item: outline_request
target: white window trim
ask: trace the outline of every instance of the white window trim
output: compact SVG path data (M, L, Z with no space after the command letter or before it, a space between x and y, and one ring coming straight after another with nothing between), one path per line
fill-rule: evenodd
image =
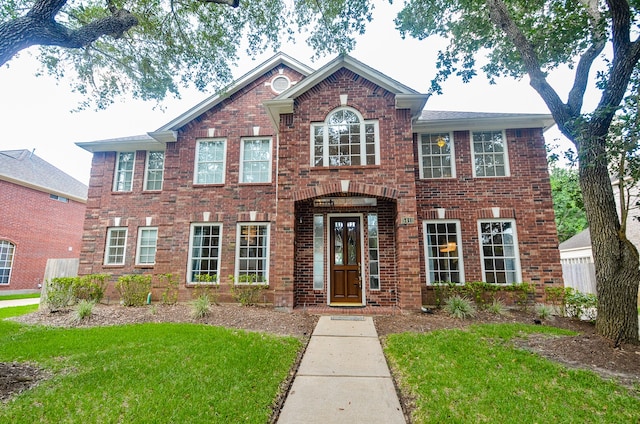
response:
M273 141L272 137L242 137L241 140L240 149L239 180L239 184L269 184L272 182L273 164ZM244 176L244 157L245 141L251 141L253 140L267 140L269 143L269 164L268 179L267 181L253 182L243 182Z
M108 227L107 230L105 246L104 255L104 265L109 266L120 266L125 265L126 261L127 248L128 240L128 227ZM108 262L109 258L109 251L111 247L111 232L118 230L125 230L124 241L124 245L122 257L122 262L112 263Z
M150 226L144 226L138 228L138 232L136 252L136 265L143 266L150 266L155 265L156 261L157 250L158 232L158 227ZM140 255L142 246L141 244L142 236L142 232L146 230L156 230L156 236L154 250L155 248L154 255L154 261L150 262L140 263ZM149 247L148 245L144 247Z
M133 184L135 176L136 151L120 151L116 152L115 165L114 169L115 169L113 180L112 189L113 192L126 193L133 191ZM133 153L133 165L131 173L131 190L117 190L118 180L118 176L120 172L120 163L119 158L122 153Z
M380 141L379 120L365 120L361 113L356 109L349 107L339 107L327 113L325 121L319 122L312 122L310 126L310 166L313 168L320 168L335 167L339 168L344 167L373 166L379 166L381 161L380 156ZM361 136L360 143L360 151L361 165L329 166L328 126L327 120L331 115L341 110L347 110L355 113L360 121L360 132ZM368 124L374 124L374 135L375 161L374 165L366 165L366 135L365 126ZM321 126L323 130L323 165L319 166L315 165L315 133L314 129Z
M236 227L236 244L235 255L234 278L234 285L242 285L239 283L240 249L241 227L249 225L258 226L266 226L267 240L265 260L266 260L264 276L266 283L270 285L269 275L270 267L270 257L271 251L270 247L271 243L271 224L268 222L255 222L251 221L249 222L237 222Z
M423 132L418 134L419 158L419 178L428 180L443 179L447 179L456 178L455 144L454 135L453 131L436 131L432 132ZM424 157L424 153L422 149L422 135L440 134L444 133L448 133L451 147L450 146L451 164L451 177L438 177L436 178L432 177L426 178L424 175L424 170L422 158Z
M470 146L472 159L471 163L472 165L472 172L473 178L503 178L511 176L510 169L510 162L508 146L506 135L506 130L490 129L478 129L476 130L471 130L469 133ZM477 176L476 172L475 159L475 154L473 137L473 133L477 133L478 132L501 132L504 146L505 171L505 175L487 176Z
M477 221L477 229L481 267L483 281L486 281L486 271L484 263L484 255L482 239L482 232L481 223L501 223L508 222L512 224L514 245L515 262L516 270L516 284L522 283L522 272L520 260L519 243L517 232L516 220L506 218L504 219L482 219ZM504 284L508 285L509 283Z
M195 158L194 162L193 183L195 185L201 186L202 185L214 185L225 184L226 178L227 149L228 142L226 138L203 138L196 140ZM222 181L213 183L201 183L197 181L198 175L199 153L199 144L202 142L223 142L223 150L222 173Z
M143 191L160 191L163 189L164 181L164 168L166 157L165 151L159 150L152 151L146 151L145 166L144 172ZM163 154L162 178L160 188L151 190L147 188L149 169L149 160L152 152L162 152Z
M427 240L428 235L427 230L427 224L449 224L451 223L456 224L456 241L459 248L459 253L458 258L459 264L460 284L465 284L464 263L464 259L460 220L448 220L438 219L436 220L423 220L423 243L424 249L425 271L425 279L427 287L433 285L429 280L430 269L429 266L429 248Z
M187 269L186 282L188 284L199 284L199 282L191 280L191 276L193 272L192 263L193 240L193 236L194 228L198 226L219 226L219 240L218 252L219 252L217 269L215 274L218 276L217 281L211 284L219 285L221 279L220 274L220 270L222 259L222 247L223 227L223 223L213 222L195 222L190 225Z

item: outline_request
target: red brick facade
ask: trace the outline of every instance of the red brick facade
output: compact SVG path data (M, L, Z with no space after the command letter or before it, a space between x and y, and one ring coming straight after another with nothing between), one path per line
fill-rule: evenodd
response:
M505 131L511 173L507 177L473 178L470 135L473 121L452 128L456 167L455 178L419 179L419 136L415 131L416 111L402 103L404 95L420 97L403 86L347 59L349 66L338 66L320 77L282 61L256 74L231 94L211 100L210 107L162 131L175 131L175 141L166 142L162 191L143 191L146 151L133 144L136 153L131 192L112 191L118 151L129 151L121 139L96 147L88 143L82 146L94 152L80 267L81 274L110 272L113 281L120 275L134 273L178 275L182 300L189 298L190 229L193 223L220 223L219 278L221 301L229 301L232 283L226 276L237 274L238 223L268 224L268 288L263 300L283 308L341 303L330 300L342 287L333 288L331 280L339 275L356 275L346 286L358 285L354 306L367 305L418 309L426 299L428 290L423 227L423 220L438 220L438 209L445 209L445 219L459 221L466 281L483 281L477 220L498 218L513 220L517 234L521 279L538 285L536 296L543 297L545 285L561 285L561 273L542 129L495 127ZM313 166L312 123L323 123L332 112L346 108L357 112L365 122L377 122L379 163L355 166ZM258 136L271 139L271 181L267 183L240 183L242 140ZM197 140L209 138L222 139L226 142L224 183L204 185L194 184ZM157 227L158 234L155 264L141 266L135 264L138 227ZM110 227L127 228L126 253L123 265L104 266L107 231ZM279 74L298 84L277 98L268 83ZM343 241L330 227L354 219L354 237ZM370 215L377 217L377 252L371 252L368 219ZM378 255L379 287L369 287L371 255ZM353 248L356 270L338 267ZM323 219L322 232L314 232L314 219ZM314 243L321 243L314 256Z
M51 258L78 258L80 250L85 208L86 204L69 199L66 203L51 198L50 193L27 187L11 182L0 180L0 214L2 218L0 225L0 240L9 241L14 247L14 254L9 284L0 284L0 291L37 290L43 281L47 260Z

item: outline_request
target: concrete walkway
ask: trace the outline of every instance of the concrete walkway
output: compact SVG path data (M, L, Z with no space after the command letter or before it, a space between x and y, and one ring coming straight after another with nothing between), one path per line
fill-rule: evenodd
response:
M322 316L314 331L278 420L278 424L347 423L382 423L387 424L406 423L394 385L371 317L353 316Z
M2 300L0 302L0 308L19 306L31 305L40 303L40 298L29 298L25 299Z

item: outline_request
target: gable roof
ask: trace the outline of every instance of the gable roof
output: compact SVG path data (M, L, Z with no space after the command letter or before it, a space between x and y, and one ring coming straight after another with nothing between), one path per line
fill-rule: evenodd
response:
M477 112L445 111L423 110L419 118L414 125L414 131L446 131L457 127L465 130L507 128L542 128L546 130L556 124L550 114L501 113Z
M86 203L88 187L85 185L39 157L32 152L23 149L21 150L14 150L0 151L0 180L3 180L40 191L62 196L79 202Z
M280 114L292 113L294 99L298 97L334 73L343 68L347 69L381 87L390 92L395 94L396 108L401 109L411 109L412 117L416 118L421 112L425 105L429 95L420 93L376 70L348 55L341 54L297 84L282 93L273 99L263 102L275 127L277 127Z
M590 229L588 228L577 234L563 242L559 246L559 250L566 251L576 249L583 249L591 247Z

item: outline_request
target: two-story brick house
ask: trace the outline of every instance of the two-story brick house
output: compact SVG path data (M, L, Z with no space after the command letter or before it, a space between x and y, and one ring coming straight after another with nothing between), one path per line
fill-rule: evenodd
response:
M237 81L220 94L211 97L155 131L139 136L77 144L94 154L80 267L80 274L109 272L115 276L133 273L171 273L180 277L182 297L186 299L199 274L216 275L223 300L232 285L261 280L270 283L265 297L277 307L316 306L374 306L419 309L432 283L442 281L535 282L538 297L543 297L545 285L562 285L543 134L553 122L549 115L442 112L423 110L428 97L343 54L316 71L280 53Z

